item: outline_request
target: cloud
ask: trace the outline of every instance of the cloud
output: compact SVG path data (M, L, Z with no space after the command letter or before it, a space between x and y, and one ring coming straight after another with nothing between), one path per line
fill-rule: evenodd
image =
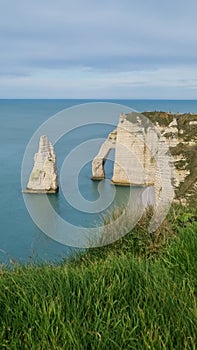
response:
M87 0L82 1L78 0L59 0L55 2L51 0L34 0L16 2L12 0L4 0L1 5L0 22L0 46L1 50L0 61L0 92L2 96L3 82L7 82L7 87L12 77L15 86L19 86L22 95L28 83L30 96L32 83L32 94L35 80L40 82L44 89L45 85L42 79L53 81L54 75L58 76L62 74L65 78L65 84L69 79L69 71L75 72L74 75L81 75L86 86L89 79L87 72L91 72L91 82L94 78L97 86L99 74L101 79L104 74L112 73L117 77L125 77L125 71L130 75L137 71L136 84L140 83L140 72L150 72L153 79L154 72L164 70L191 67L195 73L197 58L197 24L196 19L197 5L196 0L190 0L189 4L182 0L166 1L162 3L155 0L134 2L127 0L120 1L116 0L97 1ZM83 90L82 80L78 79L82 85L77 87L76 94ZM128 85L126 79L124 85Z
M35 73L31 78L27 77L6 77L2 78L2 89L5 99L8 93L10 98L100 98L126 98L130 99L143 98L154 98L179 99L183 95L185 99L196 99L197 73L194 74L192 68L178 67L180 68L164 68L156 70L127 72L120 72L115 74L112 72L95 73L95 71L77 69L65 71L56 71L46 70ZM23 90L23 95L20 94Z

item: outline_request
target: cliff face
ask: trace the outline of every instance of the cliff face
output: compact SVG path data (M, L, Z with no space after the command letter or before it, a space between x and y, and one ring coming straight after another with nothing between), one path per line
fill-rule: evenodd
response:
M113 146L115 149L115 155L114 168L112 182L121 185L138 185L143 186L154 185L157 199L162 199L161 193L163 193L163 199L172 198L172 192L175 188L176 198L184 202L196 192L196 143L197 115L189 114L176 114L160 112L147 112L140 114L132 112L130 115L121 114L117 128L114 133ZM108 138L93 161L92 166L93 179L104 178L104 163L108 153L112 147L110 145L110 134Z
M160 132L165 138L168 143L170 151L172 155L175 168L175 180L174 184L176 197L175 201L180 201L184 204L190 201L197 203L197 156L196 158L197 150L197 114L192 114L188 113L182 114L176 113L176 114L161 112L144 112L143 114L149 118L157 127Z
M159 141L157 133L152 124L147 124L147 120L141 115L132 112L129 116L121 113L117 129L117 133L114 168L112 182L116 184L125 185L144 186L153 185L155 181L155 164L154 160L159 148Z

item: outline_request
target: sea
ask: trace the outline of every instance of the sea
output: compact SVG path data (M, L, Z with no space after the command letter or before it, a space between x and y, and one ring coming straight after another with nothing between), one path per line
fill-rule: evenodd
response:
M29 200L37 203L39 214L50 225L50 218L44 208L45 204L42 195L24 195L24 185L28 180L33 164L33 156L38 147L37 138L29 155L29 165L24 170L24 155L32 141L33 135L54 116L59 115L64 110L73 110L77 112L75 118L79 122L77 127L63 135L63 131L55 145L58 171L61 175L60 179L62 184L57 194L47 196L49 202L53 209L65 221L69 223L69 234L72 238L72 226L84 228L97 227L114 208L123 206L128 198L128 189L120 187L116 189L116 193L114 196L114 187L109 180L112 176L113 166L113 153L105 166L106 179L103 183L103 189L99 188L99 183L91 181L91 157L96 155L89 141L99 138L101 142L115 126L109 124L97 123L94 118L92 126L90 117L88 125L80 124L82 116L79 106L92 105L94 109L97 104L108 105L119 105L117 112L125 105L125 111L132 109L139 112L148 111L160 111L186 113L197 113L197 100L110 100L50 99L29 99L19 100L1 99L0 104L0 224L0 264L11 266L15 264L25 264L30 263L37 264L45 262L49 263L59 263L85 249L78 244L72 243L72 239L64 240L55 235L56 225L53 221L50 234L34 218L28 205ZM68 155L74 150L74 156L78 153L81 143L90 148L86 150L87 155L92 150L83 163L80 155L80 169L77 170L76 157L74 162ZM99 199L101 189L106 201L111 195L114 199L109 205L96 208L92 203ZM133 188L133 202L136 203L136 198L141 196L140 189ZM65 113L65 125L72 125L72 118L69 113ZM80 194L82 206L80 208L78 200ZM83 211L83 199L90 204L85 205ZM118 114L114 123L116 125L118 118ZM25 174L21 181L21 174ZM66 199L66 193L70 199ZM60 229L57 224L57 231ZM75 203L71 202L75 199Z

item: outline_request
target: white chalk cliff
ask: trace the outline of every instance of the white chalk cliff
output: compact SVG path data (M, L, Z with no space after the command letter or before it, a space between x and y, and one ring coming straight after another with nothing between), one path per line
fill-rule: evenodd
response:
M105 175L104 170L104 165L108 154L111 148L115 148L115 155L113 171L112 182L117 185L142 186L148 186L153 185L155 190L155 200L156 204L160 203L158 210L173 197L175 201L183 203L195 201L197 184L196 173L197 164L196 160L197 142L197 114L193 113L175 114L168 112L154 111L156 112L145 112L142 114L135 112L126 115L121 113L117 127L115 131L116 136L112 145L110 141L110 135L101 147L99 152L92 162L92 180L104 179ZM174 191L176 196L172 195Z
M101 147L97 156L93 159L92 166L92 176L93 180L104 179L105 176L104 171L104 165L108 154L111 149L115 147L115 156L112 182L116 184L122 185L147 186L155 184L155 180L157 176L157 168L159 167L158 160L158 155L162 158L160 162L164 162L164 158L168 158L166 154L166 150L164 146L165 142L165 138L161 137L152 123L148 123L148 119L137 113L133 112L128 115L121 113L117 128L111 133ZM115 135L116 136L112 139L111 135ZM172 176L169 174L170 180Z
M96 180L105 178L104 169L104 164L108 153L112 147L115 148L115 156L113 174L111 181L117 185L141 186L145 187L150 186L154 186L155 192L155 216L153 219L154 226L157 226L157 220L160 214L164 212L163 208L167 207L169 201L173 199L174 193L173 182L174 180L172 158L169 152L167 143L165 137L161 135L150 121L142 115L135 112L130 113L132 114L126 115L123 113L120 114L119 122L116 131L115 129L116 136L112 146L110 142L110 135L101 147L99 152L92 162L92 179ZM173 125L174 129L177 126Z
M31 173L29 179L25 193L56 193L58 190L58 176L56 164L56 157L53 145L48 139L46 135L40 137L39 146L38 152L34 155L34 165Z

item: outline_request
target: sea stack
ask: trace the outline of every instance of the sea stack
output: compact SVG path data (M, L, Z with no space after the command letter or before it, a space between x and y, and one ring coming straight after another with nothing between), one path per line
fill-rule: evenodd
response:
M58 190L58 176L56 162L56 157L53 145L48 139L47 136L44 135L40 137L39 146L38 152L34 155L34 164L25 192L28 193L56 193Z

